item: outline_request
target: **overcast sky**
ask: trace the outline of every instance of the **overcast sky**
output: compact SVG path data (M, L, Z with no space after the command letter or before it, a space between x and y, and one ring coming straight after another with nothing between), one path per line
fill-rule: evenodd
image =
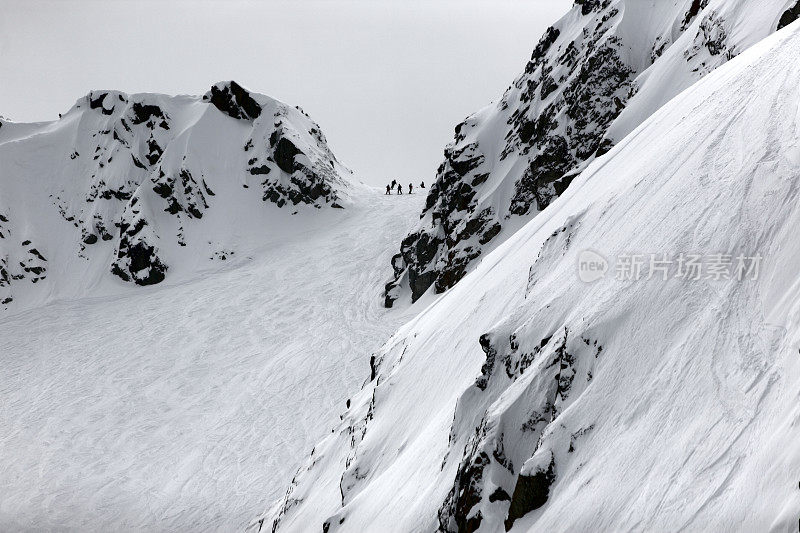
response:
M171 94L203 94L216 81L234 79L250 89L302 107L321 126L338 158L367 182L378 184L394 178L432 181L454 126L470 113L499 98L525 64L543 31L569 9L572 0L397 0L191 1L0 0L0 115L16 121L52 120L92 89L116 89L128 92L161 92Z

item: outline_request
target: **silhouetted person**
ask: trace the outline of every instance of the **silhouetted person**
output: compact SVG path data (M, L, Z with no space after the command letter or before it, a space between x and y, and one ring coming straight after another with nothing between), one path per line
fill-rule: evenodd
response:
M402 189L402 185L400 184L398 184L398 193L399 195L403 194Z
M392 180L391 185L391 189L393 190L397 184L396 180Z
M389 184L387 184L386 189L386 195L390 195L391 193L391 189Z
M413 184L411 183L409 183L409 187L408 189L410 195L413 191Z
M423 180L420 184L420 188L425 188L424 182Z

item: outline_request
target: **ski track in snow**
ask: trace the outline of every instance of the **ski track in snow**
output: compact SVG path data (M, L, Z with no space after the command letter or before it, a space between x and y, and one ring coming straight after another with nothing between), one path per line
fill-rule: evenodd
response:
M264 502L278 498L312 445L332 429L348 398L368 378L370 354L411 314L411 310L384 310L380 293L394 246L416 220L426 193L387 197L378 191L356 204L345 221L269 249L250 263L176 286L148 288L132 295L59 302L0 320L0 360L4 376L0 383L0 530L241 530L263 510Z

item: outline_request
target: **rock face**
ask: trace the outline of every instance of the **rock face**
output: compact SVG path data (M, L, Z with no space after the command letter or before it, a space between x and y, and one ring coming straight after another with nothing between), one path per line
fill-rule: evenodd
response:
M303 210L347 206L350 172L335 159L321 130L303 111L250 91L233 81L217 83L202 97L94 91L77 101L74 107L54 123L24 124L3 121L0 133L0 163L7 172L0 183L0 301L13 301L12 290L47 279L45 261L27 252L34 247L51 261L101 265L104 273L137 285L157 284L167 278L182 254L212 256L221 250L235 250L225 236L248 232L270 233L269 221L275 208L292 209L282 217ZM24 212L17 205L29 206Z
M452 287L473 267L477 259L506 239L512 232L551 204L590 162L604 154L670 98L776 29L779 16L782 24L794 19L798 6L784 13L781 3L716 0L576 0L573 9L542 36L524 70L497 102L469 117L455 128L455 138L446 148L418 227L401 242L399 252L392 261L393 275L386 285L385 302L387 308L404 295L414 302L431 287L438 294ZM749 32L733 31L740 25L748 25Z

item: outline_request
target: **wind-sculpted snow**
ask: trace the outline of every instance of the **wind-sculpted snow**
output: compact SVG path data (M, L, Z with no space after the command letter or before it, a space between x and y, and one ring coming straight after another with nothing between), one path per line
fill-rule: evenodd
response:
M354 191L352 209L321 211L318 216L301 219L286 212L270 223L281 228L262 249L217 250L202 278L168 285L132 288L125 295L100 296L57 302L0 319L0 427L0 531L241 531L261 510L264 499L276 499L314 443L332 430L351 393L364 383L367 358L410 314L384 309L374 297L382 282L381 266L391 255L391 243L412 225L424 199L422 195L384 196L380 191Z
M800 252L797 245L800 210L800 30L797 23L749 49L669 102L579 175L560 197L492 252L455 287L399 330L372 358L368 382L353 399L339 427L315 447L309 460L296 474L283 499L252 525L252 530L349 532L372 531L795 531L800 513L798 491L800 420ZM580 281L578 267L584 256L608 267L593 284ZM681 254L710 258L699 278L685 273ZM626 269L637 256L646 257L640 272ZM716 276L726 257L730 276ZM747 269L737 269L737 258L749 261Z
M604 154L669 99L794 18L791 9L782 16L789 2L766 0L583 0L543 35L524 70L498 102L483 109L455 127L455 138L446 149L417 228L403 239L399 252L392 260L393 274L385 289L385 305L390 307L405 294L414 302L432 286L437 294L454 286L474 265L477 259L496 246L558 197L590 162Z
M211 257L221 250L263 242L278 230L270 224L277 206L305 218L322 208L347 206L354 185L349 182L350 171L336 161L319 127L303 111L247 90L234 82L221 82L202 97L92 91L56 122L33 124L2 123L0 131L0 164L4 170L0 186L0 269L0 309L13 311L57 297L80 296L101 286L120 291L118 280L147 286L171 278L177 282L205 267L196 257ZM47 263L29 253L31 247L47 258Z

